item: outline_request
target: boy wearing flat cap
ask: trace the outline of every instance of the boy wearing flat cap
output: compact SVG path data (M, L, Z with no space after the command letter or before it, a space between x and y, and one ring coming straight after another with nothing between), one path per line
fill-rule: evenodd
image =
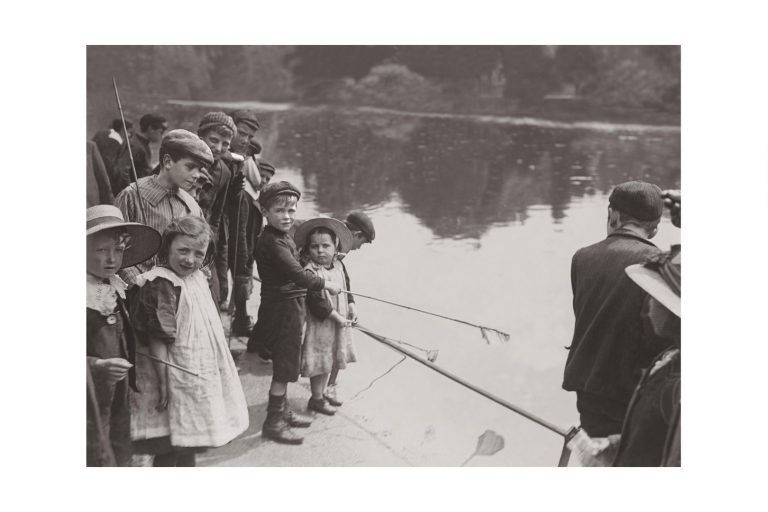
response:
M227 161L233 171L237 185L233 184L228 201L228 265L231 270L233 279L232 302L233 316L231 326L231 333L236 336L249 336L253 328L252 318L247 314L246 306L252 290L253 257L252 252L256 240L262 228L263 220L256 202L261 183L258 167L251 142L253 136L260 126L253 110L241 109L230 113L237 128L237 133L232 143L232 151L227 157Z
M572 260L571 273L575 319L574 332L564 372L563 389L577 393L577 405L582 427L590 437L605 437L620 433L629 400L640 376L641 371L663 347L651 347L644 341L641 314L646 294L629 279L624 270L627 266L643 262L661 252L650 240L656 234L664 205L661 190L655 185L639 181L631 181L616 185L609 198L606 239L577 251Z
M214 259L214 264L216 271L212 273L211 288L217 306L226 299L227 291L227 267L228 233L227 205L231 186L238 186L233 183L233 172L224 160L224 156L228 153L230 145L237 134L237 128L231 117L222 112L209 112L200 120L197 132L199 137L208 145L215 161L208 171L210 184L199 193L199 203L211 230L211 238L216 244L216 253Z
M173 220L186 215L204 216L202 210L195 199L186 190L194 187L201 175L201 169L210 167L213 163L213 155L207 144L196 135L186 130L177 129L169 132L162 139L160 150L160 168L158 174L147 176L128 186L116 197L115 204L120 210L127 221L140 222L162 233ZM120 276L130 285L135 284L138 275L151 269L157 264L156 257L137 265L122 270Z
M299 444L303 442L303 436L295 432L291 427L308 427L312 421L289 410L286 397L288 383L298 381L300 366L300 355L305 314L305 301L307 290L319 291L325 289L335 296L342 290L338 285L302 268L299 262L297 249L293 239L288 233L294 223L297 203L301 195L298 189L288 182L280 181L268 185L262 189L260 197L261 213L267 220L267 225L256 243L255 258L261 281L261 301L257 323L248 342L248 352L257 352L273 361L273 376L269 391L268 412L262 431L264 436L282 443Z

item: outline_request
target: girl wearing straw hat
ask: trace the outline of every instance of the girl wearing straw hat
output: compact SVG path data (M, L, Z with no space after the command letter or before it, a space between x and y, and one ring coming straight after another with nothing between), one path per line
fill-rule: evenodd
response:
M86 218L87 253L86 272L87 363L93 386L89 386L91 411L88 419L87 442L87 466L106 465L105 452L112 452L116 465L128 465L131 458L130 420L128 402L128 386L136 390L134 370L135 346L132 325L124 303L126 284L115 274L119 269L146 261L156 253L160 245L161 237L157 231L142 224L124 221L120 209L110 205L98 205L87 209Z
M310 291L307 295L307 305L309 312L306 317L306 324L301 357L301 375L310 378L312 396L308 403L308 409L327 415L335 415L336 409L325 396L330 373L336 368L341 369L345 368L347 363L356 361L350 330L351 322L348 318L348 302L345 294L332 295L323 291ZM328 281L336 283L342 290L346 290L345 274L338 259L338 252L348 252L352 245L352 234L343 222L330 218L316 218L304 222L296 231L294 238L297 244L310 259L304 268Z

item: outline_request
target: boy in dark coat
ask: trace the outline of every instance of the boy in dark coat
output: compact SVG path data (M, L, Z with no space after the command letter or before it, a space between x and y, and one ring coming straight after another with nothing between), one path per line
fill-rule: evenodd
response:
M231 327L232 334L236 336L249 336L253 328L253 323L246 309L252 288L253 259L252 252L256 239L261 230L263 220L255 202L261 185L261 181L254 152L255 147L252 143L253 137L260 125L253 110L242 109L230 113L237 128L236 136L232 140L231 152L227 157L233 172L233 183L228 200L228 266L231 270L233 279L232 304L233 317Z
M304 439L290 427L305 427L310 425L309 419L293 413L287 408L286 396L288 383L298 381L303 324L305 320L305 299L307 290L326 290L335 295L342 290L339 286L303 269L299 262L296 245L288 233L294 223L296 206L301 194L292 184L282 181L269 184L262 189L260 197L261 213L267 220L267 225L255 246L255 259L262 282L261 289L261 302L257 323L248 342L248 352L261 352L262 356L273 360L273 376L269 392L268 413L262 431L264 436L283 443L300 444Z
M209 146L215 161L208 171L210 183L200 191L198 201L211 230L211 240L215 241L216 249L214 260L215 270L211 276L211 289L217 306L226 299L226 295L222 295L223 290L226 294L226 289L221 285L227 281L226 267L228 256L228 229L227 208L230 189L233 184L233 173L222 157L228 152L231 142L238 132L232 118L222 112L210 112L201 119L197 130L198 136Z

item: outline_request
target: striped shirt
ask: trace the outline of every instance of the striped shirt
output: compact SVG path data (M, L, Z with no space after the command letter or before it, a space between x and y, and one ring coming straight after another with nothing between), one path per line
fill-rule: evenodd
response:
M136 188L137 184L133 183L120 192L115 199L115 204L121 211L126 221L143 223L155 229L162 234L166 227L175 219L190 214L203 217L203 212L193 197L184 190L167 188L162 185L157 174L138 179L139 190L146 218L144 218L138 204ZM119 272L120 277L130 285L135 284L138 275L153 268L157 263L157 256L150 259L133 267L125 268Z

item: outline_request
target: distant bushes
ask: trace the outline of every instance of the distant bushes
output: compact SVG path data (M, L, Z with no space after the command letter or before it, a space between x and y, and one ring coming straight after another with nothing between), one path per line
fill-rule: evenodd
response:
M451 106L441 98L442 88L401 64L393 63L385 63L373 67L370 72L359 80L348 79L343 81L335 92L335 101L347 103L417 109L427 106L431 109Z

